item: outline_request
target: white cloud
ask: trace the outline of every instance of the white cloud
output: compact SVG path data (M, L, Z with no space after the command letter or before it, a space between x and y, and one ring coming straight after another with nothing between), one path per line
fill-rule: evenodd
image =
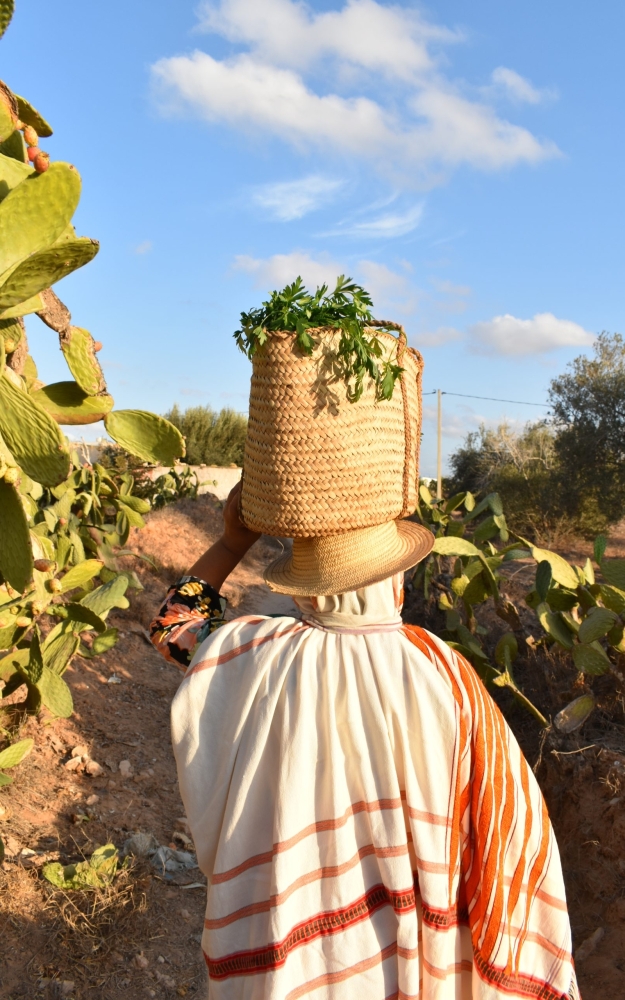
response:
M462 333L453 327L441 326L434 331L416 334L417 347L438 347L462 339Z
M331 259L329 255L323 254L316 258L303 251L296 251L289 254L277 254L265 259L260 259L245 255L235 257L234 268L247 273L253 276L255 286L266 289L281 288L285 285L292 282L300 275L307 286L313 288L326 283L333 289L338 274L344 273L344 267Z
M502 91L509 97L516 101L534 104L538 104L547 97L554 96L550 90L540 90L534 87L530 82L515 71L506 67L500 66L492 72L491 78L496 88Z
M221 122L238 129L275 137L300 149L315 148L372 161L379 170L409 184L431 183L453 168L465 163L489 171L522 162L536 163L559 152L553 143L539 140L526 129L499 118L489 104L471 99L442 74L435 48L459 40L459 34L427 22L412 8L384 5L374 0L348 0L340 10L315 13L296 0L224 0L203 5L202 27L248 49L221 60L199 51L158 61L151 69L165 107L175 113L189 107L211 122ZM394 79L392 91L383 78Z
M343 185L342 181L329 178L319 175L311 175L294 181L272 183L260 186L253 193L254 202L271 213L278 221L290 221L298 219L328 203Z
M151 251L152 247L152 243L150 240L146 240L136 246L134 252L139 255L145 254Z
M387 213L365 221L339 223L335 228L320 235L327 236L345 236L355 238L383 239L394 238L406 235L418 227L422 219L424 204L420 203L412 206L404 212Z
M541 313L528 320L519 319L509 314L495 316L492 320L474 324L469 328L472 350L482 354L494 353L502 355L517 356L544 353L560 347L571 347L588 346L594 342L594 335L572 321L559 319L551 313Z
M404 275L396 273L385 265L377 262L362 259L357 266L357 274L369 292L373 300L375 308L374 313L378 318L391 319L388 315L382 316L382 311L386 310L409 316L415 311L419 298L419 292Z
M246 255L240 255L235 258L233 268L253 276L255 286L266 290L283 287L301 275L305 284L312 289L326 282L332 290L338 275L346 273L362 283L370 293L374 303L374 312L378 317L389 319L381 314L386 310L405 315L413 313L420 297L419 290L413 286L404 274L398 274L384 264L368 260L360 260L354 266L339 262L326 253L314 256L304 251L297 251L287 254L277 254L267 258L256 258Z
M464 285L455 285L449 280L443 280L435 278L430 278L431 282L438 292L448 295L462 297L466 297L471 294L471 290L470 286Z
M450 43L460 40L460 34L443 27L430 24L414 10L397 6L385 6L373 0L347 0L342 10L314 13L303 3L286 0L224 0L220 3L204 2L200 10L200 30L218 34L233 42L247 44L264 62L300 69L307 68L323 59L331 58L371 71L381 72L388 77L409 80L433 70L435 62L429 50L431 43Z

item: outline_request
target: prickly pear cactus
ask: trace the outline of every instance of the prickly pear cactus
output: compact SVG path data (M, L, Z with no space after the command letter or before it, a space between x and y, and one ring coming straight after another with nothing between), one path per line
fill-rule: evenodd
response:
M81 182L77 170L69 163L53 162L38 142L52 135L52 127L26 99L16 95L0 80L0 677L4 682L0 699L27 683L26 709L68 717L73 710L70 690L62 676L75 654L90 659L115 645L118 631L105 623L111 608L128 607L127 588L141 588L136 574L119 566L116 554L125 546L131 527L140 527L151 503L135 494L132 475L113 473L71 450L60 426L88 424L106 419L109 433L144 460L170 464L184 453L184 443L177 429L160 417L138 411L115 411L96 354L99 347L87 330L72 325L70 312L50 286L93 259L99 248L97 241L77 235L71 222L80 198ZM45 385L29 352L24 316L36 314L58 337L72 380ZM5 31L13 13L13 0L0 0L0 36ZM39 631L37 620L44 612L55 627Z

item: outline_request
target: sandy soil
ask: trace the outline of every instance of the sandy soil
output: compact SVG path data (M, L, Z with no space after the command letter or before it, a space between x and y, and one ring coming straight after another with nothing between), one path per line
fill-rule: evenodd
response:
M77 861L108 840L119 846L136 831L153 834L158 843L184 849L185 826L169 739L169 708L180 674L160 658L146 639L145 630L168 587L216 537L221 527L221 503L209 495L152 514L145 530L132 536L129 547L157 562L157 570L133 558L145 589L134 596L131 609L110 616L122 633L117 647L93 662L77 658L66 674L77 708L71 720L23 719L21 735L35 738L35 750L15 772L15 784L0 791L0 834L9 848L0 873L0 996L7 999L69 997L78 1000L124 1000L147 997L205 997L205 975L199 945L205 901L204 879L196 868L171 881L157 875L147 862L140 862L120 880L117 893L99 901L94 912L76 913L70 894L52 890L39 876L45 860ZM611 744L600 713L573 737L551 737L541 744L535 723L508 703L508 715L544 789L562 850L576 947L601 927L604 936L578 969L584 1000L625 999L625 726L614 715L619 683L598 678L594 693L610 706ZM230 613L290 613L291 601L271 594L262 582L261 569L281 549L278 541L263 538L237 569L224 589L231 602ZM527 661L520 669L533 698L554 705L574 691L576 679ZM73 747L79 746L104 769L96 777L67 768ZM408 601L407 614L415 614L415 602ZM515 581L509 588L514 599Z

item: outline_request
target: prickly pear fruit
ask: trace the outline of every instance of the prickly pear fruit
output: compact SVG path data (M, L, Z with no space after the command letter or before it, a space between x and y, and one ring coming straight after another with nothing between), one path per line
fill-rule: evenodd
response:
M45 486L56 486L69 475L70 457L66 440L53 418L24 391L16 387L9 379L6 372L0 377L0 433L14 459L28 476Z
M49 592L54 593L59 593L62 591L62 587L61 583L58 579L54 578L46 581L46 588Z
M93 348L96 353L100 351L103 347L102 342L98 341L94 341Z
M31 619L22 615L17 617L15 623L18 627L23 628L29 628L32 624Z
M17 467L10 467L5 470L3 477L3 481L10 484L14 484L18 482L19 476L19 471Z
M31 613L35 616L42 614L46 606L43 601L32 601L30 605Z
M0 38L4 34L13 16L14 4L14 0L0 0Z
M33 162L36 157L42 152L37 146L31 146L27 151L27 155L29 162Z
M0 204L0 276L29 256L50 246L62 233L70 221L79 201L81 185L79 173L68 164L58 162L51 165L45 174L33 173L13 189Z
M3 339L6 353L11 354L22 340L22 324L15 319L0 320L0 335Z
M45 172L49 169L50 163L49 154L42 151L40 151L33 161L33 166L36 172L40 173L40 174Z
M20 593L25 590L32 577L33 567L33 559L28 524L21 500L15 488L6 482L0 481L0 571L7 582Z
M64 242L62 246L56 244L51 247L34 254L19 264L5 278L4 282L0 281L0 312L11 308L42 291L72 272L92 260L99 250L99 243L86 237L80 237Z
M85 329L72 326L66 334L60 335L61 348L69 368L79 386L87 395L94 396L106 390L106 385L102 371L94 352L94 342L90 333Z
M52 128L36 109L25 99L16 93L14 96L17 103L19 116L23 124L34 128L40 138L47 138L53 134Z
M54 569L56 565L54 561L46 559L41 558L34 561L34 568L41 572L48 572Z
M106 394L90 396L85 393L76 382L69 381L49 384L31 394L33 399L41 405L53 418L56 422L62 425L80 425L92 423L102 420L107 413L111 410L114 404L113 398Z
M33 127L29 125L26 125L23 131L24 139L28 146L35 147L38 145L38 137L37 133Z
M67 518L63 517L59 517L58 522L58 523L61 527L65 527L68 523Z
M164 418L148 412L137 410L114 410L105 417L105 429L117 443L132 454L146 461L164 465L173 465L176 459L184 456L185 452L184 440L177 428Z

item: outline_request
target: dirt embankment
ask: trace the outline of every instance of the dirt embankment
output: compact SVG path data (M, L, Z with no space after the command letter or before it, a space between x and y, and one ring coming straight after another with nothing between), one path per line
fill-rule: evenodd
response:
M77 861L110 840L120 847L136 831L152 834L158 843L178 849L188 847L169 736L169 709L180 675L154 651L144 633L167 588L209 546L221 530L221 504L208 494L196 501L186 501L149 516L147 528L132 537L128 546L156 562L156 570L140 559L129 560L146 589L132 596L131 609L110 616L121 633L117 647L93 662L77 658L66 674L77 709L71 720L25 720L21 735L35 738L35 750L15 772L16 784L0 791L0 834L9 848L0 875L0 996L8 1000L67 997L82 1000L205 997L205 976L199 946L205 902L204 880L196 868L166 880L144 860L118 880L116 889L76 908L76 893L52 892L39 875L43 860ZM505 710L546 794L562 852L576 946L602 928L596 947L578 967L584 1000L625 999L625 732L622 688L614 677L592 681L599 707L580 732L569 737L541 736L533 720L503 698ZM281 544L264 538L239 566L224 588L230 602L230 614L291 612L291 600L270 593L262 581L262 570ZM518 680L545 711L559 708L580 691L577 676L555 660L545 663L528 655L518 666ZM102 774L89 777L83 765L72 771L71 754L75 747L102 766ZM418 607L411 596L406 613L440 629L433 607ZM519 602L518 578L509 581L510 596ZM485 607L494 629L506 627Z

